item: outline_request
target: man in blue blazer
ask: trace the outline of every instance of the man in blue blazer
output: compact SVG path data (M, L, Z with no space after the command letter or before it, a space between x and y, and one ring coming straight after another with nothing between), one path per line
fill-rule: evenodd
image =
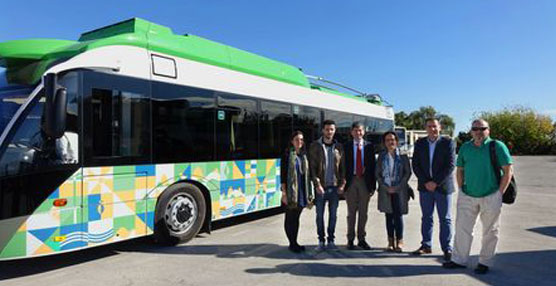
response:
M428 136L420 139L415 143L412 164L413 170L418 179L418 186L422 216L421 229L422 239L421 246L412 254L417 255L431 253L432 243L433 221L433 212L436 205L438 215L440 223L440 241L445 261L450 261L452 250L451 240L452 236L451 201L454 185L453 172L455 168L455 144L450 138L440 136L441 126L438 119L434 118L430 118L426 120L426 129Z
M368 215L368 206L370 198L373 194L376 188L375 169L375 157L373 145L369 142L364 140L365 129L364 125L359 122L354 122L351 129L351 133L353 140L349 141L344 145L346 178L346 193L345 195L348 208L347 224L347 237L348 243L347 247L350 251L355 249L354 241L355 237L355 232L356 218L358 213L357 234L358 242L357 246L365 250L372 249L365 239L366 233L365 228Z

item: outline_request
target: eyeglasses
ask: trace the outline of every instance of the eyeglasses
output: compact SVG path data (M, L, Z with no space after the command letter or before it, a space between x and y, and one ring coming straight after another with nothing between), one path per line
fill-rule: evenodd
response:
M479 131L484 131L488 129L488 127L472 127L471 130L473 131L477 131L481 130Z

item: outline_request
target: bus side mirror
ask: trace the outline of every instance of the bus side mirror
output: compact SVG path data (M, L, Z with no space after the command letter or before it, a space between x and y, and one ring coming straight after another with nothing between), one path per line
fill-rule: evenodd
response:
M44 113L44 119L42 128L45 134L50 138L57 139L63 136L66 128L66 116L67 94L66 88L62 87L57 84L57 78L56 74L50 73L45 76L43 80L46 99Z

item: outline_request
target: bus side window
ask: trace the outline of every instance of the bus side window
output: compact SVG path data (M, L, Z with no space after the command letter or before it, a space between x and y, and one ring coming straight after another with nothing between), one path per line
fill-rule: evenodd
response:
M289 138L292 132L292 119L291 110L292 108L290 104L266 101L261 101L261 115L259 124L260 128L260 158L277 158L281 156L289 143Z
M325 110L325 120L330 119L334 120L336 124L336 130L335 139L341 143L344 144L351 139L350 135L351 127L354 118L353 115L344 112Z
M217 160L231 160L254 159L258 157L258 116L257 101L251 98L243 97L235 95L219 93L217 98L219 107L216 116L216 131L217 143L216 147L217 153Z
M207 90L190 87L186 87L165 83L153 82L152 86L153 140L153 158L155 163L167 163L190 162L209 161L214 159L214 121L215 105L214 92Z
M293 108L293 129L294 131L298 130L304 133L305 142L307 149L313 141L318 139L321 135L321 111L317 108L304 106L294 105Z
M101 158L106 157L143 157L148 155L148 142L150 142L149 129L149 113L148 99L139 94L117 90L99 89L93 88L91 102L92 112L92 147L93 157Z

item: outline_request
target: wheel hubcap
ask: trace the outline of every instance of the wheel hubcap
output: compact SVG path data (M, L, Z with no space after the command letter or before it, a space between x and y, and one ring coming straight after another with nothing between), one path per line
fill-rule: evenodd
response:
M168 227L171 232L178 234L188 231L196 220L198 215L197 205L194 199L190 195L186 194L178 194L173 198L167 206L165 214L165 220Z

